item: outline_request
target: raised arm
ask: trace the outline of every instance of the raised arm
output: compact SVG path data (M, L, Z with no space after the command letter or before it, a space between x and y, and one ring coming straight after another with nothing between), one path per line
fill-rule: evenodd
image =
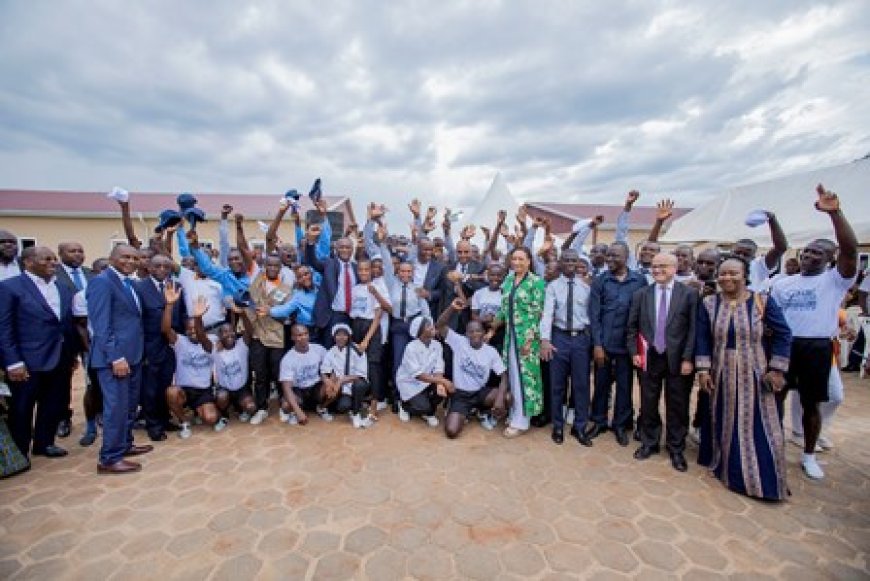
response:
M164 294L165 304L161 321L161 331L168 343L174 345L177 340L177 334L172 325L173 311L175 303L180 299L181 291L174 283L167 282L164 289Z
M837 270L843 278L852 278L857 274L858 243L854 231L842 211L838 196L834 193L825 189L823 185L819 184L816 189L819 197L815 204L817 210L829 214L835 231L835 237L839 247L837 263Z
M772 212L767 212L768 220L773 247L768 252L765 257L765 264L769 270L773 270L779 263L782 257L788 249L788 242L785 234L774 213Z
M274 217L269 226L265 236L266 238L266 251L268 255L277 249L278 239L278 230L286 212L289 208L289 204L286 198L281 201Z
M230 250L229 233L229 228L228 219L233 210L232 206L228 204L223 204L219 225L219 256L218 260L220 265L226 269L228 266L228 258Z
M435 323L438 332L441 337L446 338L449 330L450 322L454 314L461 312L466 306L466 302L460 298L455 298L441 314Z
M585 254L583 249L586 240L595 228L603 222L603 215L598 215L591 219L578 221L575 225L572 234L563 245L563 251L566 247L576 251L580 254Z
M240 213L236 213L234 217L236 229L236 238L237 246L243 258L243 261L246 273L250 273L255 262L254 254L247 240L244 230L244 216Z
M634 203L638 200L640 195L637 190L631 190L627 195L623 210L618 217L616 226L615 241L623 242L627 242L628 238L629 224L629 216Z
M124 232L129 244L137 249L141 248L142 244L136 235L133 225L130 208L129 201L118 201L121 211L122 224Z
M656 219L653 226L650 231L647 240L653 242L657 242L664 224L673 214L674 202L670 199L665 199L658 202L657 207Z
M444 219L442 223L442 229L444 233L445 249L449 264L456 264L457 258L455 247L451 233L451 221L450 223L451 210L447 207L444 212Z
M205 330L202 319L203 315L208 311L209 307L207 299L203 296L198 296L195 302L194 309L192 315L194 322L194 326L196 337L200 344L206 352L211 353L213 349L213 345ZM164 319L165 321L165 312Z
M317 202L316 207L320 214L322 219L321 228L321 232L315 247L315 252L318 259L323 260L331 256L331 250L332 232L331 225L328 219L328 215L325 202L322 199Z
M495 252L498 240L502 227L505 223L507 215L507 212L503 210L499 210L498 212L496 225L489 239L486 252L495 261Z

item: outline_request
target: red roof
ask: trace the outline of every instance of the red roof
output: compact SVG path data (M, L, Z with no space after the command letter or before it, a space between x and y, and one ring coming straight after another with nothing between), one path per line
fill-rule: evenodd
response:
M536 208L544 212L550 212L575 221L581 218L590 218L600 214L604 216L604 224L615 224L623 208L622 205L572 204L566 203L550 203L530 202L526 204L529 208ZM633 227L642 226L652 226L655 221L657 211L655 207L645 206L634 206L630 214L630 223ZM674 208L671 220L676 219L691 211L691 208Z
M117 203L106 196L107 192L92 192L45 190L0 190L0 215L43 216L116 217L119 212ZM280 194L234 194L196 193L198 207L202 208L208 216L218 216L224 203L233 205L235 211L240 212L251 218L273 217L280 199ZM130 192L131 212L135 215L140 212L147 217L155 217L164 209L177 209L176 193L158 193ZM328 208L332 210L349 200L344 196L323 196ZM313 207L304 194L300 202L302 214Z

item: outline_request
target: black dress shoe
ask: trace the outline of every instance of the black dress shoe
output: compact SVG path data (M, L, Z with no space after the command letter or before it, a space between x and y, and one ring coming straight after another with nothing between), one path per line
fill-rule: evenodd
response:
M79 444L84 447L93 445L97 437L96 433L86 432L79 441Z
M55 445L49 445L43 450L33 452L34 455L38 455L43 456L50 458L57 458L67 456L68 451Z
M532 417L530 421L530 425L537 428L543 428L549 424L549 421L543 414Z
M607 427L600 425L596 423L592 423L589 428L585 432L585 434L588 438L592 439L596 438L603 433L607 431Z
M620 446L624 447L628 446L629 442L629 438L624 428L615 428L614 433L616 440Z
M578 437L578 433L579 434L576 427L574 426L572 426L570 430L570 436L575 438Z
M551 438L554 443L559 445L563 444L564 440L564 433L560 430L553 430L552 435L551 433Z
M56 433L57 437L64 438L68 437L71 432L71 423L68 419L66 420L61 420L58 425Z
M167 436L166 432L152 432L148 434L151 441L157 442L166 440L168 436Z
M582 446L587 447L592 447L593 443L592 439L585 434L581 433L574 429L574 434L573 434L575 438Z
M633 439L636 441L640 442L641 440L639 428L635 428L633 432Z
M686 460L682 452L672 452L670 456L673 467L678 471L682 472L686 472L688 467Z
M638 460L645 460L649 458L652 454L658 454L660 450L658 446L642 446L634 452L634 458Z
M181 430L181 427L177 424L173 422L167 422L165 426L164 427L164 431L169 432L177 432Z

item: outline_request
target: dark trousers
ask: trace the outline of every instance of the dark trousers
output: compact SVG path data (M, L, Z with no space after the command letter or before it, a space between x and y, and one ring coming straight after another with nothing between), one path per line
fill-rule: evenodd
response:
M689 403L692 384L690 376L681 376L678 369L676 374L669 372L666 354L659 354L651 347L647 353L647 369L641 376L641 409L639 425L642 444L647 447L658 446L661 438L662 422L659 407L662 392L664 388L666 412L666 447L670 453L683 452L685 447L685 439L689 424Z
M251 343L249 352L250 366L254 374L254 397L258 410L267 410L271 385L273 381L277 382L279 378L280 363L285 351L282 347L268 347L262 344L258 339L254 339Z
M370 341L366 352L368 381L375 397L379 401L384 401L386 397L386 386L382 369L382 360L384 348L380 324ZM353 338L354 342L358 343L364 339L369 330L372 321L367 319L354 319L352 324Z
M437 393L434 385L430 385L422 391L407 401L403 401L402 406L411 416L427 416L434 415L436 409L443 399Z
M370 389L368 381L363 380L356 380L351 387L351 394L341 394L335 404L335 410L339 413L345 413L350 412L354 414L359 414L364 400Z
M392 371L392 376L395 380L395 374L399 368L407 345L411 340L408 323L400 319L392 318L390 326L390 335L392 346L392 360L393 364ZM393 396L397 402L399 398L397 388L394 385Z
M62 399L60 404L58 421L71 421L73 414L73 410L71 405L72 399L72 382L73 370L71 366L63 375L61 381L63 381L65 388L62 394ZM77 354L76 356L84 365L85 358Z
M123 459L123 455L133 444L133 425L135 421L141 386L142 374L142 364L130 365L130 374L123 378L118 378L113 375L111 367L98 369L97 371L103 396L103 435L99 458L101 464L108 465L113 464Z
M87 378L84 396L83 397L83 405L86 421L95 421L98 414L102 412L103 405L102 396L97 369L89 368L87 372Z
M143 415L146 423L146 429L150 435L158 435L164 432L169 419L169 412L166 400L166 392L171 383L175 369L175 361L171 358L158 363L145 362L142 366L142 380L141 403Z
M581 433L585 428L589 414L590 385L589 387L590 368L591 339L587 329L573 336L555 327L552 331L552 343L556 351L550 363L551 393L551 411L554 431L563 431L565 422L562 407L567 388L568 378L571 378L574 414L574 425Z
M65 382L68 373L57 369L43 372L30 371L30 378L23 382L8 382L12 394L9 413L9 431L15 443L24 455L29 456L31 447L31 440L34 453L41 453L46 447L54 444L57 425L63 414L68 408L68 396L63 393L68 387ZM34 407L36 412L36 421L34 426Z
M608 360L603 366L596 366L595 375L595 388L592 403L592 411L591 420L603 428L608 426L607 418L612 386L615 381L615 399L611 427L630 429L633 423L634 415L632 399L633 381L633 368L630 356L626 354L608 354Z

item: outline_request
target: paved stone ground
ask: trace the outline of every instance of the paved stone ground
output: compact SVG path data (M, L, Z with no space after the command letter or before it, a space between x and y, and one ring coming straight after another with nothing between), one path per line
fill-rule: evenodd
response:
M81 449L76 442L83 426L76 422L68 459L37 459L31 472L0 482L0 579L342 579L455 578L496 579L641 578L866 579L870 573L870 378L859 383L853 374L847 381L847 398L833 432L838 447L824 457L828 479L821 483L807 482L800 473L797 448L789 445L789 481L793 497L779 506L750 500L729 492L693 463L687 475L674 472L665 455L640 464L610 437L601 438L588 450L569 440L560 448L551 443L546 429L510 442L471 423L457 442L418 422L403 426L389 413L371 431L354 431L342 418L328 426L315 417L306 428L281 426L274 415L259 427L234 423L220 435L199 427L187 442L173 437L144 458L144 471L133 476L97 476L95 448Z

